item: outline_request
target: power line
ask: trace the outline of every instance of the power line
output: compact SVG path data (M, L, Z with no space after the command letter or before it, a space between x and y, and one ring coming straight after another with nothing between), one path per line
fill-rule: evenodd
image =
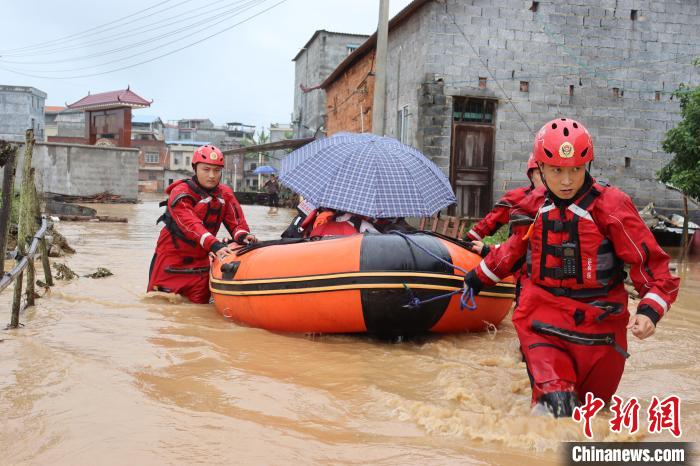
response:
M164 4L171 2L173 0L163 0L163 1L144 9L135 12L131 14L89 29L53 40L39 43L19 48L13 49L0 50L0 52L13 52L38 48L42 48L48 45L55 45L58 43L77 37L94 35L94 31L98 31L106 26L118 23ZM177 6L192 0L184 0L174 6ZM157 13L156 12L141 18L142 19Z
M0 66L0 69L19 75L43 79L73 79L87 77L99 76L136 67L159 59L173 54L191 47L230 30L253 19L287 1L288 0L282 0L269 7L253 15L223 29L207 36L201 39L176 49L140 62L102 72L81 75L57 77L37 75L23 72Z
M224 6L200 13L196 15L191 15L183 18L180 16L196 11L200 11L202 8L194 8L160 20L134 28L118 32L96 41L92 41L88 44L90 47L105 43L116 42L113 38L122 39L129 36L127 35L133 32L137 35L154 32L154 29L148 29L153 26L164 23L176 18L181 18L179 20L170 22L168 26L190 20L228 7L241 2L241 0ZM45 61L33 61L29 62L25 61L3 60L4 63L27 65L60 63L62 62L79 60L101 55L99 54L71 58ZM86 44L81 44L44 50L46 51L34 55L53 54L60 52L86 48ZM227 0L219 0L207 5L209 7ZM5 55L11 57L13 55Z
M219 21L212 24L214 26L243 13L268 0L248 0L242 8L233 8L224 12L206 18L153 38L146 39L139 42L123 46L119 48L86 56L83 59L113 54L132 49L138 46L154 42L183 32L187 32L190 28L208 23L215 18L224 18ZM93 65L59 70L26 70L29 71L43 73L62 73L97 68L114 63L125 61L168 46L175 43L180 42L179 38L151 48L125 57ZM9 61L4 61L0 60L0 63L12 63ZM62 61L66 60L58 60L57 62Z

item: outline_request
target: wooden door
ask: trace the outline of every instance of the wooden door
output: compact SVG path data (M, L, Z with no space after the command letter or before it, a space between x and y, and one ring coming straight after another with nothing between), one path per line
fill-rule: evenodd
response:
M452 134L451 181L456 194L457 202L455 213L456 217L484 217L492 208L492 179L495 130L493 126L463 123L454 123Z

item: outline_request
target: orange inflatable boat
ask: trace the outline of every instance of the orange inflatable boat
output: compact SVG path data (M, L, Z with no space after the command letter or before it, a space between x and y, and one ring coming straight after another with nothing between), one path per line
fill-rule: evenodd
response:
M463 286L463 273L443 261L468 270L478 265L480 257L462 248L457 240L426 233L413 233L408 238L392 234L359 234L348 236L266 242L241 248L222 262L214 261L211 268L210 287L218 312L240 324L281 332L318 333L367 333L379 336L414 336L432 332L448 333L484 330L488 324L498 325L509 311L514 297L514 283L504 282L484 290L475 298L476 310L461 309L459 291ZM424 301L455 291L454 295L416 305L418 300Z

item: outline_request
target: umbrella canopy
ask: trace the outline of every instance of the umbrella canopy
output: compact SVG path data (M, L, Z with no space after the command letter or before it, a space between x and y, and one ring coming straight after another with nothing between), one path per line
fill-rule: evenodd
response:
M256 168L253 172L253 174L262 174L264 175L273 174L277 172L277 170L273 167L267 165L263 165Z
M280 181L316 205L375 218L406 217L427 217L456 202L449 180L437 166L417 150L389 137L381 137L373 134L339 133L331 137L315 141L292 152L282 161Z

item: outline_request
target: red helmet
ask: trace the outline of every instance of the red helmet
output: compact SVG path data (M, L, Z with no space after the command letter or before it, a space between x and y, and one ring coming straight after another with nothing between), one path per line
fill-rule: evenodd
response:
M536 160L533 153L531 152L528 159L527 164L527 168L526 173L529 177L531 173L532 170L537 169L539 168Z
M547 123L536 133L533 153L536 161L545 164L557 166L582 166L594 159L594 151L591 137L587 129L580 123L572 119L560 118Z
M192 163L193 169L197 163L203 163L223 167L224 165L224 156L220 149L212 145L205 145L198 148L194 153L192 159Z

